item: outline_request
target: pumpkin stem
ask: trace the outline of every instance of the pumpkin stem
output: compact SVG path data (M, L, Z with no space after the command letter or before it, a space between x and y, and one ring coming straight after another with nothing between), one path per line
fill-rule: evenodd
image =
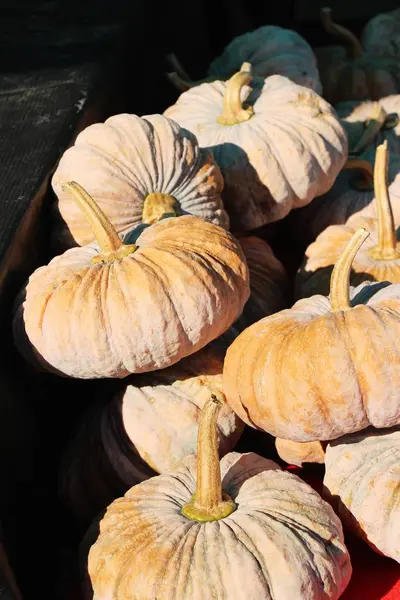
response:
M321 9L321 20L324 28L327 33L337 38L347 44L348 57L351 59L357 59L364 53L359 39L349 30L344 27L337 24L332 20L332 9L329 7L325 7Z
M371 116L366 123L366 127L361 137L352 149L351 152L353 154L357 154L361 153L364 149L370 145L381 130L385 125L388 116L386 112L382 106L377 102L374 105Z
M223 101L223 110L221 115L217 118L217 122L223 125L233 125L241 123L250 119L254 113L254 109L250 106L245 109L243 108L241 98L241 92L244 85L248 85L252 80L251 69L250 63L243 63L240 71L236 73L227 81Z
M377 260L393 260L399 257L399 252L393 214L389 197L387 177L388 171L388 147L387 140L377 148L375 161L374 176L375 196L377 209L378 223L378 245L370 249L370 256Z
M198 435L197 460L197 481L196 490L190 502L184 505L182 509L183 514L189 519L201 522L215 521L225 518L236 510L236 504L222 491L217 432L217 421L219 412L222 406L222 401L217 397L218 393L213 393L203 407L200 419Z
M365 228L358 228L341 254L333 269L330 282L330 292L331 312L345 311L351 308L349 292L349 283L352 264L355 256L363 243L370 234Z
M113 226L100 208L91 196L77 183L72 181L67 183L62 184L62 191L71 197L85 215L91 227L96 240L100 248L101 253L92 259L92 263L110 263L122 258L134 252L138 248L133 245L124 245Z
M169 80L173 85L179 92L184 92L195 86L196 84L190 80L187 80L183 78L176 72L167 72L166 75Z
M190 77L175 53L168 53L165 57L165 59L172 69L172 70L178 74L178 76L185 80L186 80L190 81Z
M158 221L165 216L171 216L175 217L180 215L180 209L178 201L172 195L155 192L146 196L144 200L142 215L142 222L148 224L152 224Z
M371 164L368 160L357 158L349 158L343 167L343 170L352 170L359 171L361 175L360 177L356 177L350 181L351 186L358 191L370 191L374 189L374 175L373 168Z

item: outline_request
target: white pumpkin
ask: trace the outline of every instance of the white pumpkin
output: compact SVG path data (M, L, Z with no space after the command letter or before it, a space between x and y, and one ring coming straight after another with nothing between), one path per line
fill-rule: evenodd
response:
M224 202L231 219L232 229L236 231L250 230L283 218L293 208L307 205L315 197L321 195L329 190L347 157L347 137L332 107L312 90L302 87L279 75L274 75L265 80L253 80L254 90L248 85L252 80L249 70L251 65L244 64L241 71L235 74L228 82L216 81L191 88L179 97L176 104L167 109L164 114L195 134L201 146L211 149L224 176L225 184L223 195Z
M193 214L228 229L229 221L221 199L223 179L210 151L199 148L198 142L191 133L180 128L175 122L161 115L153 115L142 117L130 114L120 114L111 117L104 122L92 125L83 130L76 139L75 144L64 153L52 178L52 185L58 199L54 209L55 223L54 242L59 251L75 245L84 245L93 241L94 237L86 218L73 201L62 188L62 184L69 181L78 181L93 198L108 218L118 233L125 232L142 223L153 223L164 214Z

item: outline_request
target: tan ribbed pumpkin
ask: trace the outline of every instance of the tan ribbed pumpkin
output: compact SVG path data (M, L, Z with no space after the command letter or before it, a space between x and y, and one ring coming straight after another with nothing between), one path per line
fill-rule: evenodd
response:
M90 520L94 518L116 498L126 492L130 487L156 474L172 469L186 456L196 452L198 425L202 407L212 392L218 393L220 400L224 401L222 378L224 352L215 342L195 354L166 369L148 374L125 378L118 387L113 398L104 405L95 404L84 417L77 432L71 441L60 471L60 493L65 502L78 517ZM244 425L225 403L218 417L218 439L220 457L232 450L243 431Z
M213 598L235 600L286 600L290 598L305 600L338 600L346 587L351 575L350 558L344 544L341 524L331 508L313 489L294 475L282 471L276 463L254 454L229 453L219 462L216 429L219 401L214 397L205 404L200 423L197 462L194 456L189 456L174 470L139 484L110 505L100 524L99 537L89 551L88 569L96 600L168 599L175 600L209 600Z
M344 523L360 536L374 549L400 563L400 427L390 429L376 430L371 429L355 434L345 436L327 446L326 453L326 471L324 482L327 497L334 506Z
M249 274L244 255L237 241L224 229L192 215L166 219L144 229L134 243L123 243L113 227L94 201L77 183L65 184L65 191L71 193L87 216L99 245L71 249L34 272L17 300L14 321L14 338L21 352L29 359L38 361L46 368L77 378L124 377L131 373L138 373L164 368L195 352L223 333L241 314L249 295Z
M400 285L372 283L349 289L349 278L352 260L369 233L359 228L335 265L331 279L330 298L318 295L296 302L290 310L286 310L261 320L244 331L229 348L224 363L224 390L229 404L242 420L275 436L300 442L336 439L342 435L361 430L371 425L382 428L400 425Z
M325 450L327 443L318 441L306 442L297 442L280 438L276 438L275 443L277 453L281 459L290 465L301 467L311 464L324 464L325 458Z
M238 232L251 230L285 217L292 208L306 205L314 198L329 190L347 157L347 138L332 107L312 90L298 85L279 75L274 75L266 79L252 78L249 63L243 63L241 72L234 74L228 82L217 81L196 86L181 94L175 105L168 108L164 114L195 134L201 146L211 149L222 172L225 183L223 194L225 207L231 219L232 229Z
M120 114L111 117L104 122L91 125L79 134L73 146L65 151L52 178L52 186L58 198L55 208L55 222L54 241L62 250L75 245L83 245L94 241L93 233L85 217L63 187L63 183L73 180L78 181L96 201L118 233L127 231L142 223L153 223L165 213L196 215L228 229L229 221L221 199L223 180L211 152L200 148L194 136L166 117L159 115L140 117L130 114Z
M308 297L317 294L328 295L330 278L334 265L358 228L363 227L369 231L370 235L354 257L350 279L351 285L356 286L366 280L377 281L388 281L394 283L400 283L400 245L396 238L400 233L396 231L387 185L388 156L387 141L376 150L375 173L374 177L377 218L372 218L355 216L349 219L346 225L336 225L329 227L320 234L314 243L308 247L303 263L297 274L295 290L296 298Z

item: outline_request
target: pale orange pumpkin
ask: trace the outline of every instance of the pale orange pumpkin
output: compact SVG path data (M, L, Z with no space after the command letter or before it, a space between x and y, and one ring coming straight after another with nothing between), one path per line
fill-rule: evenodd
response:
M320 234L314 243L307 248L305 258L296 276L295 292L296 298L308 297L317 294L327 295L329 291L329 282L333 267L357 229L363 226L371 234L359 250L353 260L350 281L351 285L356 286L366 280L377 281L388 281L394 283L400 283L400 245L397 239L400 234L396 232L392 210L389 197L387 181L388 159L387 141L376 150L376 156L374 174L375 199L377 218L373 218L354 216L344 225L334 225L329 227Z
M144 229L134 243L124 244L109 221L91 197L77 183L65 184L65 192L72 195L88 218L99 244L71 249L34 272L17 300L14 321L14 339L22 353L29 359L38 361L45 367L76 378L124 377L131 373L138 373L164 368L195 352L223 333L240 315L249 296L249 274L244 255L237 241L224 229L192 215L166 219Z
M359 228L336 263L331 279L330 298L318 295L296 302L292 308L263 319L242 332L228 350L224 365L224 389L229 404L242 420L251 426L264 430L275 436L300 442L336 439L342 435L361 430L371 425L383 428L400 424L400 373L398 367L400 359L400 286L393 284L365 283L349 291L349 278L352 260L369 233Z
M347 48L340 46L328 46L314 49L321 79L324 95L328 101L334 104L344 100L363 100L368 99L377 100L383 97L400 91L400 66L397 59L390 56L383 56L375 55L364 49L356 36L346 28L333 22L332 17L332 10L325 6L321 11L321 19L326 32L345 44Z
M329 226L346 224L353 215L376 218L376 208L373 182L375 149L371 147L359 157L353 157L349 159L330 190L324 195L314 199L310 205L293 211L287 217L287 226L291 234L301 244L307 246L315 240L317 236ZM388 170L388 189L394 220L395 227L400 226L400 154L391 154Z
M202 350L169 368L147 374L125 378L117 388L114 397L103 405L96 404L88 411L71 441L60 470L60 495L72 511L82 519L92 520L116 498L124 493L132 486L159 473L172 469L186 456L196 452L198 425L202 407L213 391L224 403L218 419L218 441L220 457L232 450L242 433L244 425L227 405L223 394L222 377L224 351L216 341Z
M355 155L361 153L371 146L375 148L387 140L390 152L400 153L400 95L392 95L380 99L377 101L364 101L366 102L352 101L342 102L335 106L335 108L343 126L347 133L349 140L349 155Z
M201 146L211 149L222 172L225 183L222 197L231 221L232 230L239 232L251 230L283 218L293 208L307 205L312 200L330 189L347 156L347 137L332 107L312 90L298 85L278 74L265 79L251 77L251 64L244 63L240 72L234 74L228 82L217 81L196 86L181 94L175 105L168 108L164 114L195 134Z
M220 171L214 160L211 152L200 148L196 139L190 132L179 127L177 123L161 115L153 115L142 117L130 114L120 114L111 117L104 122L91 125L82 131L76 139L74 145L65 151L52 178L52 185L58 199L54 207L55 227L53 234L55 244L64 251L68 247L90 243L94 240L93 232L81 211L63 188L64 182L74 180L80 182L106 215L118 233L125 232L142 223L154 223L165 214L194 214L225 228L229 227L229 219L223 207L221 196L223 181Z
M327 443L318 441L308 442L297 442L280 438L276 438L275 443L277 453L281 459L290 465L301 467L310 464L324 464L325 460L325 450Z
M216 424L220 403L214 395L205 405L200 420L197 461L193 455L188 457L174 470L139 484L111 504L100 524L100 534L89 552L88 569L96 600L169 599L184 600L220 598L235 600L284 600L291 598L306 600L338 600L352 576L350 558L344 543L341 524L331 508L313 489L294 475L281 470L276 463L254 454L229 453L219 463Z
M389 429L377 430L371 429L362 432L345 436L328 445L326 451L326 470L324 485L327 499L334 505L343 522L378 552L395 560L400 563L400 505L399 501L400 479L400 427Z

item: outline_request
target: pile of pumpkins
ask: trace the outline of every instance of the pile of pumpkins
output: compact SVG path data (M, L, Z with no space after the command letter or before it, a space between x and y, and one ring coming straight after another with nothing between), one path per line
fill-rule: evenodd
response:
M40 370L78 379L115 378L114 396L88 409L67 450L61 470L60 493L77 517L94 524L87 538L89 585L86 598L125 600L223 600L335 600L343 594L353 572L342 529L343 522L380 553L400 562L400 250L397 236L400 214L400 9L374 18L367 25L360 40L333 20L330 9L322 9L322 22L327 32L345 45L313 50L297 33L270 25L236 38L211 65L205 81L192 82L175 56L168 57L175 70L168 76L182 93L163 115L120 114L86 128L61 158L52 180L55 195L52 245L57 256L33 273L16 301L13 325L15 343L25 359ZM324 500L300 478L260 455L233 451L246 425L275 436L278 454L290 464L325 463ZM282 220L288 248L293 240L308 246L294 283L266 240L254 235L254 229Z

